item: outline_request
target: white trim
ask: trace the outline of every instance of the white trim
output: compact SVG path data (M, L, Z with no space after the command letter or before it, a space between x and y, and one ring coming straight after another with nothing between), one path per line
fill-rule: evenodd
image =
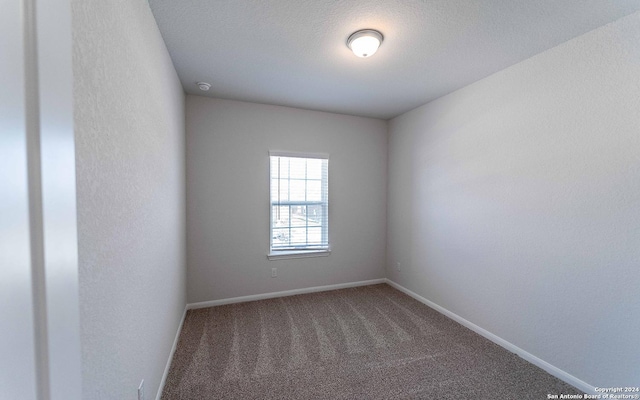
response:
M187 304L187 309L189 310L238 303L274 298L291 296L301 294L311 293L363 286L385 283L387 282L386 278L380 278L382 279L377 279L337 284L305 288L276 292L265 293L256 295L252 295L201 302Z
M156 396L156 400L160 400L162 395L162 394L170 368L173 357L176 350L179 339L186 316L187 310L190 308L186 305L179 325L177 331L172 347L169 354L168 360L163 373Z
M525 360L535 365L561 380L581 390L585 393L596 394L595 387L583 381L555 366L539 358L511 343L465 319L441 306L415 293L391 280L387 278L384 280L391 286L401 291L444 315L488 339L509 351L516 354Z
M287 251L273 252L266 255L269 260L296 259L302 258L321 257L325 257L330 255L331 251L332 250L327 249L323 250L311 250Z
M322 153L299 153L276 151L269 151L269 176L268 180L269 186L269 241L270 245L267 257L270 260L274 260L292 258L301 258L326 256L329 254L319 254L323 252L329 252L328 229L329 222L328 209L328 167L329 155ZM322 245L327 247L318 249L318 246L303 247L298 250L284 250L281 252L273 249L274 233L274 223L273 206L281 206L280 193L278 195L277 202L272 198L273 190L271 186L273 182L272 157L290 157L308 159L317 159L322 161L321 197L321 201L293 201L289 200L282 203L285 207L289 206L289 214L291 214L290 206L296 205L305 206L311 204L320 205L323 210L323 216L321 225L322 241ZM278 188L279 192L280 173L279 169L277 174ZM291 225L289 225L289 233L291 229ZM298 254L295 256L290 256L295 253Z
M273 151L269 150L269 156L284 157L303 158L325 159L329 160L329 153L318 153L304 152L282 151Z

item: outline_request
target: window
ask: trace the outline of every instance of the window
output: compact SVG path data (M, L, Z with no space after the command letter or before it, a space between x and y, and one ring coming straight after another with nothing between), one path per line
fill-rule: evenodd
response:
M270 203L271 213L270 258L289 255L326 255L329 249L328 232L328 155L299 155L271 152L270 157Z

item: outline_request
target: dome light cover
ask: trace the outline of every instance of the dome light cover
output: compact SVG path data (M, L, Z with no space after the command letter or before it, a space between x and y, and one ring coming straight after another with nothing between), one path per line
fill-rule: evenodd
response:
M366 58L374 54L375 54L383 40L383 35L378 31L369 29L365 29L354 32L347 40L347 45L357 57Z

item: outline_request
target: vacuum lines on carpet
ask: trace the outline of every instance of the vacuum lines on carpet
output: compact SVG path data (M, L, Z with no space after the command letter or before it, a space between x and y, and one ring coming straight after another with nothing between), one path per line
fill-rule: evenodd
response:
M548 394L579 393L578 390L386 284L376 285L227 305L188 311L162 395L162 400L256 399L544 399Z

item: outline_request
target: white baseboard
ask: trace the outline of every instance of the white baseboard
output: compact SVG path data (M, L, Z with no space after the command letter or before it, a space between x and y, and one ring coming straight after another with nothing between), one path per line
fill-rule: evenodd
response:
M478 326L454 313L419 295L389 279L384 279L388 284L435 310L504 348L507 350L516 354L525 360L535 365L561 380L589 394L597 394L595 387L556 367L492 333Z
M378 284L387 282L386 278L353 282L338 284L313 287L289 290L285 291L265 293L264 294L252 295L230 298L201 302L187 304L187 309L193 309L204 308L222 305L237 303L260 300L273 298L284 297L301 294L311 293L363 286Z
M186 313L188 309L186 305L179 325L177 331L172 347L170 351L168 359L162 376L156 397L156 400L160 400L162 395L162 394L166 381L170 368L173 357L176 350L180 334L186 317Z

